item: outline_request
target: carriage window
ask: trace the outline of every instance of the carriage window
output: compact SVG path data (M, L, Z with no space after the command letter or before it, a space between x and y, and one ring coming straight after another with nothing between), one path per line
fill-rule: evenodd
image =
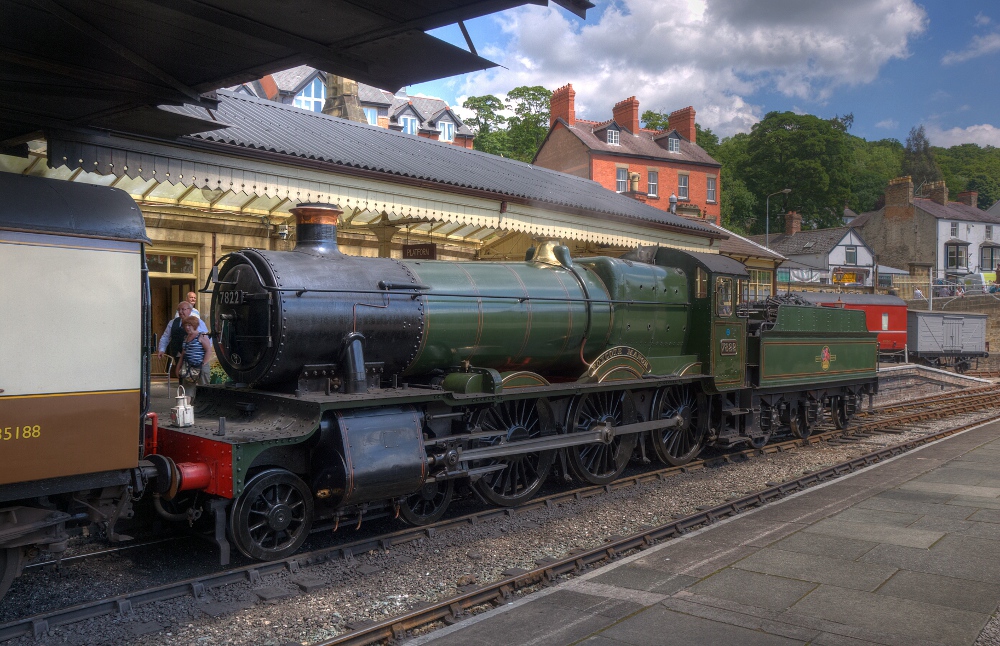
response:
M887 313L882 313L882 330L886 332L889 328L889 314Z
M727 317L732 315L733 309L733 282L731 278L723 278L721 277L716 279L716 301L717 315L721 317Z
M708 277L706 272L702 268L697 268L696 273L696 298L706 298L708 295Z

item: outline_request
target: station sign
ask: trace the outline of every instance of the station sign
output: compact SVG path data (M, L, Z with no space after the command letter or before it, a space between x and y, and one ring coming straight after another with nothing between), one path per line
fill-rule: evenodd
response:
M436 260L436 244L432 243L427 243L423 244L402 244L402 255L403 259L423 260Z

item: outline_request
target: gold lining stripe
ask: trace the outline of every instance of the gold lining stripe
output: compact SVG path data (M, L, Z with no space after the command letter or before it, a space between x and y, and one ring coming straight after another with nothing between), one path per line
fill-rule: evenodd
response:
M95 395L140 393L140 389L125 389L123 390L89 391L85 391L65 393L37 394L25 395L6 395L0 394L0 401L7 399L42 398L51 397L86 396Z

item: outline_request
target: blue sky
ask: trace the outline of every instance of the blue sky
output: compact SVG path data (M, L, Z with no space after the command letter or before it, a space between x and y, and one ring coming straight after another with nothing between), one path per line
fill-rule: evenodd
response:
M615 102L635 94L642 109L671 111L691 104L696 109L698 122L723 136L747 130L768 112L790 110L826 117L854 113L852 133L870 140L892 137L904 142L911 127L923 124L933 145L949 146L964 142L1000 146L1000 3L977 0L937 0L921 3L904 0L600 0L584 22L560 8L527 6L469 21L467 25L479 53L504 67L410 87L409 92L441 97L456 107L469 95L502 94L517 85L542 85L550 89L573 83L578 117L605 120ZM465 48L465 41L456 25L430 33Z

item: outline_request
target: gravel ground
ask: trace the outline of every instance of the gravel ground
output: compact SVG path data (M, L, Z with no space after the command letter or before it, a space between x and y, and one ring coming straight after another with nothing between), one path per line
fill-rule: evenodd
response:
M879 436L851 445L819 445L680 475L661 481L633 486L605 495L487 521L408 544L355 556L352 562L337 561L304 569L299 573L268 576L258 584L242 583L212 590L204 600L188 598L138 607L131 616L101 618L53 629L40 641L24 638L9 644L124 644L147 645L253 644L271 646L308 643L337 635L350 623L389 618L420 603L440 600L455 595L459 586L497 580L508 567L533 568L535 560L547 556L563 556L572 549L597 547L613 535L624 535L695 512L698 506L712 505L764 488L769 481L782 481L918 435L951 426L960 420L925 423L920 432ZM76 573L30 574L11 591L30 598L42 595L80 602L76 594L88 586L92 594L106 595L107 589L95 584L98 568L113 583L134 576L186 568L194 571L210 557L196 551L179 561L176 547L159 556L111 556L81 563ZM1000 626L991 621L980 644L997 644ZM296 581L320 587L305 595ZM929 394L910 390L910 397Z

